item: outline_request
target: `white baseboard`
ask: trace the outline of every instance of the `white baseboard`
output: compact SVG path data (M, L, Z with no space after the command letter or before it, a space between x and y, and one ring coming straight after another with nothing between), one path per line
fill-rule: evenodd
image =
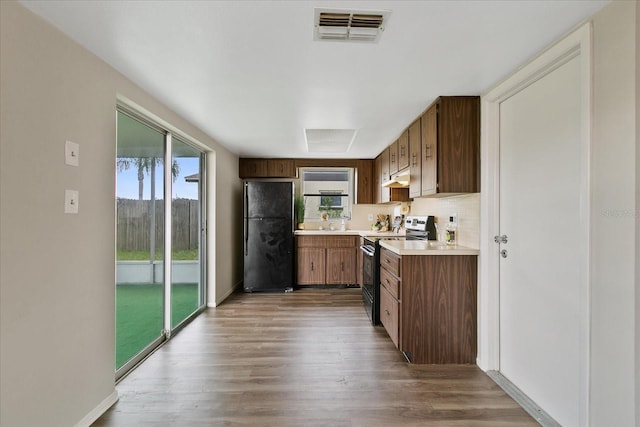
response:
M239 282L238 282L218 300L214 301L210 301L207 303L207 307L212 308L214 308L221 304L224 300L226 300L230 295L236 291L236 289L242 285L242 281L241 281Z
M117 390L113 389L115 390L96 407L92 410L75 425L75 427L89 427L103 414L113 405L118 401L118 395Z

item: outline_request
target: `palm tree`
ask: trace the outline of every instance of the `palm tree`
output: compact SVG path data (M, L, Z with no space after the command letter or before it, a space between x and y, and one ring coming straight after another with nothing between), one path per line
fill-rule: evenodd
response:
M138 190L139 200L143 200L143 185L145 172L150 174L152 179L152 189L155 182L155 169L157 165L162 163L162 159L157 157L148 157L144 158L121 158L117 159L117 168L120 173L129 169L133 166L135 166L137 170L138 182ZM179 174L179 165L176 160L173 160L171 168L172 178L174 182ZM152 194L152 198L154 198L155 194Z
M154 265L156 244L155 229L155 173L156 166L163 163L162 158L154 157L149 157L145 158L117 158L117 168L120 173L131 168L132 165L137 168L137 172L139 187L139 200L143 200L143 184L145 172L150 174L151 181L150 186L151 194L150 213L149 232L150 240L149 257L152 281L152 284L156 282ZM172 180L175 181L179 174L179 166L178 161L174 160L171 167Z

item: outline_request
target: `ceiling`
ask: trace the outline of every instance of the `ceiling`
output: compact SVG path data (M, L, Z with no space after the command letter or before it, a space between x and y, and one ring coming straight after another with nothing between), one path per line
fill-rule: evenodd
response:
M439 95L480 95L502 80L537 53L607 4L607 0L411 1L29 1L21 3L50 22L230 150L242 156L267 157L373 158L389 144ZM314 41L314 11L317 7L390 11L382 35L377 43L326 41ZM308 152L304 129L357 129L348 152Z

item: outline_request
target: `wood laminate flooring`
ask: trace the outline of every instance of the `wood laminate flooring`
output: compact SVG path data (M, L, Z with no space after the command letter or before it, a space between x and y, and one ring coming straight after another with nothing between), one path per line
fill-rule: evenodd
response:
M364 426L538 426L535 421L476 366L409 365L394 346L383 327L372 327L363 308L360 289L306 289L283 294L235 293L217 308L208 309L118 384L119 401L96 422L93 426L322 426L341 427Z

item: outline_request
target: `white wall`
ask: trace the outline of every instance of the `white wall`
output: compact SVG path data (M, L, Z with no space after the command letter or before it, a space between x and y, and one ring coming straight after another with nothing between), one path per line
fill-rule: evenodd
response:
M117 95L124 96L215 150L211 194L215 196L215 224L209 224L216 237L217 264L212 265L217 286L210 298L222 298L241 280L241 261L239 243L241 194L237 157L151 97L103 62L17 3L2 1L0 7L0 368L0 426L68 426L91 420L92 411L113 401L116 395L114 385L115 224L114 169L116 149L115 108ZM66 188L80 191L79 215L64 215L63 196ZM64 140L80 143L80 166L76 168L64 165Z
M637 194L640 189L640 54L637 53L640 49L640 4L636 1L636 23L635 27L636 37L636 101L635 105L636 111L636 164L635 168L636 174L636 228L635 233L636 237L635 254L635 325L635 390L636 426L640 425L640 321L640 227L637 225L640 218L640 198Z
M639 253L636 244L638 225L637 199L640 188L637 181L636 102L636 62L639 48L636 44L637 19L636 2L614 1L593 17L594 66L591 171L592 198L591 225L592 232L591 305L591 398L590 423L595 426L630 426L635 424L637 375L635 351L637 347L636 322L636 280Z
M589 172L591 212L590 223L591 236L590 251L590 301L589 396L589 426L633 426L638 422L639 357L636 353L640 345L638 330L638 267L640 254L638 250L638 195L640 188L638 177L637 129L638 111L637 65L638 57L638 3L634 1L613 1L591 18L593 46L592 114L591 121L592 134ZM485 357L494 342L490 310L485 298L479 305L480 344ZM555 232L561 221L557 224L548 224L549 239L560 238ZM482 214L493 212L490 206L482 206ZM491 173L483 162L483 178ZM491 239L489 235L483 229L481 239ZM491 276L485 273L480 275L485 282ZM487 284L482 282L480 288L487 289Z

